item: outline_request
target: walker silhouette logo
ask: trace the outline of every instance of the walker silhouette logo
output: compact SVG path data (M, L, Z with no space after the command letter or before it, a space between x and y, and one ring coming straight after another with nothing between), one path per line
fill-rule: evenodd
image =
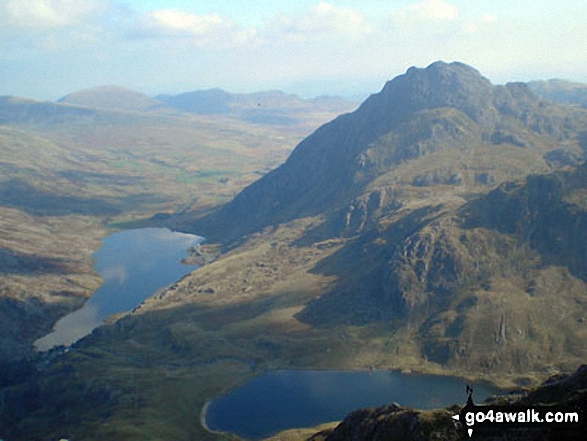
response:
M467 383L466 387L466 391L468 396L466 405L459 414L455 415L452 417L455 421L460 422L466 420L466 415L472 411L475 407L472 399L473 389ZM469 437L472 437L473 432L473 428L469 427L467 430Z
M519 439L534 439L538 436L543 439L583 440L586 427L582 409L556 406L527 406L517 405L505 406L475 405L472 398L473 390L468 384L466 390L468 396L466 404L457 415L452 417L458 425L465 430L469 438L473 438L474 434L480 438L502 436L507 433L515 432Z

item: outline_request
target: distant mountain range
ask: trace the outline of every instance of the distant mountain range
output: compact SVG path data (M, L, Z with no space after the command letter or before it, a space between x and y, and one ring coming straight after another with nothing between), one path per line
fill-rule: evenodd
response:
M344 98L326 96L309 99L304 99L297 96L279 91L273 91L244 94L233 94L220 89L201 90L173 95L159 95L153 98L132 90L116 86L106 86L87 89L72 93L59 99L59 103L91 108L140 112L174 110L199 115L223 115L243 120L247 122L268 125L280 125L284 126L298 124L308 111L343 112L351 110L357 105L353 102Z
M587 109L587 84L579 83L556 79L552 79L545 81L533 81L527 84L532 91L544 98L546 98L558 103L563 104L576 105Z
M292 124L297 118L303 118L303 112L311 107L325 110L332 109L341 112L348 111L351 105L351 101L338 97L319 97L307 100L294 95L276 91L263 92L244 94L234 94L218 89L211 89L184 93L176 95L160 95L154 98L168 106L183 111L196 114L220 114L234 116L249 122L256 123L285 125Z
M244 120L251 123L285 125L297 123L307 110L344 113L353 109L357 104L348 99L336 96L322 96L310 99L306 99L279 91L272 91L249 93L231 93L218 88L192 91L173 95L165 94L152 97L125 87L112 85L92 87L71 93L58 99L56 104L65 104L76 107L129 112L148 112L170 110L202 115L225 115ZM81 114L82 110L58 107L52 103L17 97L3 96L0 100L0 123L4 124L12 122L19 114L21 118L33 115L38 118L51 116ZM557 103L587 107L587 85L563 80L552 79L545 81L533 81L527 84L532 91L542 97Z

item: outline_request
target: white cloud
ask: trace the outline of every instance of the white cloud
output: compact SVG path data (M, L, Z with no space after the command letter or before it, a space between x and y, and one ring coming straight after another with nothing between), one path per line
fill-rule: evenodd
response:
M205 48L214 48L249 45L255 45L257 38L257 29L248 29L240 27L232 20L219 14L195 14L173 9L162 9L143 14L129 24L126 34L136 39L172 39L176 45L179 39L183 45Z
M404 20L434 21L438 22L449 21L456 21L459 17L459 8L455 5L453 5L442 0L423 0L423 1L409 5L397 13L397 18L403 21Z
M496 17L494 15L487 13L485 14L483 14L480 19L482 23L492 23L496 21Z
M486 13L479 17L474 19L470 20L466 23L464 28L466 33L473 34L486 29L497 21L496 17L494 15Z
M100 2L93 0L6 0L0 4L0 23L4 28L20 30L45 30L80 24L105 8L107 2Z
M364 15L360 12L352 8L338 7L326 2L322 1L315 7L303 14L296 16L280 16L268 25L268 30L273 38L283 39L297 41L303 41L318 37L330 36L335 38L356 39L368 34L373 30L366 22Z
M199 15L171 9L165 9L151 12L144 17L146 24L156 30L164 34L172 34L194 36L202 36L208 34L214 33L232 28L234 25L231 21L222 17L218 14Z
M30 51L52 52L69 50L90 47L103 44L112 38L112 27L108 24L114 22L116 10L113 1L109 0L0 0L0 42L11 42L7 45L0 45L0 56L19 56Z
M355 9L338 7L323 1L306 12L298 15L282 15L275 17L264 26L246 28L238 25L231 19L218 14L200 15L173 9L156 10L142 15L129 28L128 34L136 38L166 38L181 39L183 43L195 46L212 48L225 47L247 47L252 48L277 42L299 43L326 37L347 41L357 39L370 33L371 29L367 24L364 15Z

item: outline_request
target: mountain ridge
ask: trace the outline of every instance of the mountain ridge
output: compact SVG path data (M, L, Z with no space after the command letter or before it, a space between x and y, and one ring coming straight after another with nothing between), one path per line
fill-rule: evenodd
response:
M348 199L357 196L372 180L405 160L425 156L437 150L472 144L471 136L477 138L474 143L490 145L506 144L537 150L554 150L554 144L571 137L568 120L559 108L542 101L522 83L512 83L505 86L494 86L476 70L461 63L436 62L424 69L414 68L388 82L379 93L371 96L355 111L341 116L321 127L300 143L284 164L242 192L231 202L207 218L196 220L190 228L199 231L215 240L229 241L269 225L308 215L315 215L335 208ZM422 129L413 129L409 127L416 118L423 118ZM242 220L237 228L229 221L237 216ZM585 126L585 114L579 114L580 125ZM215 227L223 233L224 240L214 233ZM536 136L542 137L538 142L548 145L537 146ZM392 151L398 152L395 158L390 157Z

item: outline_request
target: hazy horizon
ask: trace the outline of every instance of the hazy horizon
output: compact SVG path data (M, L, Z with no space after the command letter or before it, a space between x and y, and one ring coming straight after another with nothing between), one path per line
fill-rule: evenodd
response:
M587 7L571 0L563 0L554 5L543 0L518 2L453 0L343 1L305 1L281 3L257 0L245 4L232 0L194 2L185 0L7 0L0 5L0 70L4 73L1 94L53 101L77 90L106 85L119 85L151 96L217 88L234 93L277 90L302 96L335 95L358 98L378 91L390 79L405 72L411 66L424 67L437 60L462 62L473 66L494 83L556 78L587 83L587 54L578 43L587 37L587 29L581 22Z

